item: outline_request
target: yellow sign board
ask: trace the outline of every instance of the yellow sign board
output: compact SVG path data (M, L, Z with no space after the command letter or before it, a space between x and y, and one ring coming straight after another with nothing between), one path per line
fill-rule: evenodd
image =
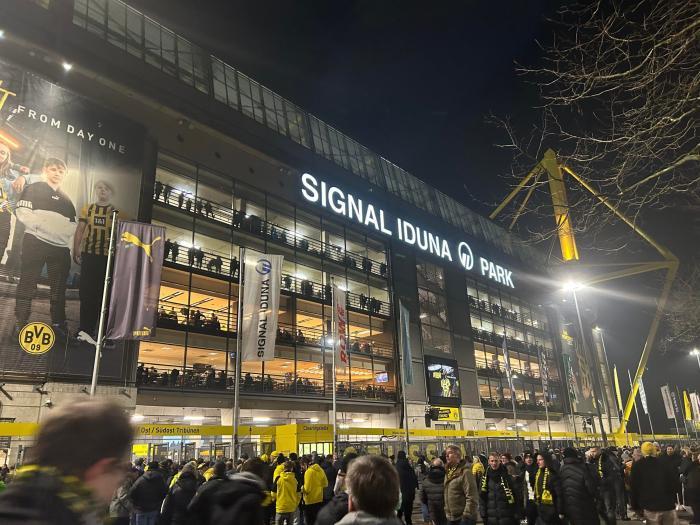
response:
M459 408L453 407L433 407L438 409L439 411L438 417L438 421L449 421L460 422L460 413Z
M53 346L56 339L54 330L48 324L40 322L32 322L25 325L20 331L18 339L21 348L27 353L33 355L41 355L47 353Z
M135 456L144 456L148 455L148 444L135 444L133 445L132 446L132 454Z

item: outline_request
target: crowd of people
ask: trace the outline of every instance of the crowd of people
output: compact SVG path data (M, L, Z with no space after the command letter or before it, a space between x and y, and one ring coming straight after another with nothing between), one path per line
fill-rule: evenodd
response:
M671 525L679 523L677 509L683 502L692 509L692 523L700 522L700 454L697 449L678 449L647 442L636 448L622 447L528 451L514 457L508 452L465 456L463 447L449 444L441 455L428 460L424 455L410 458L401 450L395 456L363 455L347 451L342 457L278 452L238 460L146 461L141 457L132 463L123 460L130 453L133 430L126 412L116 404L82 401L57 410L41 425L29 462L10 475L4 470L6 486L0 494L0 523L8 525L82 524L145 525L198 525L217 524L290 525L412 525L415 515L431 525L516 525L526 521L528 525L595 524L614 525L617 520L642 519L649 525Z

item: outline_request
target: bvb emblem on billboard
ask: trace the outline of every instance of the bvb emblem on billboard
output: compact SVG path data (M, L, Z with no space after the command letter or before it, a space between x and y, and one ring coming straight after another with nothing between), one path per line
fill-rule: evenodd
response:
M53 346L56 340L55 333L51 326L41 322L32 322L25 325L21 330L19 334L19 343L22 349L27 353L33 355L39 355L47 353Z

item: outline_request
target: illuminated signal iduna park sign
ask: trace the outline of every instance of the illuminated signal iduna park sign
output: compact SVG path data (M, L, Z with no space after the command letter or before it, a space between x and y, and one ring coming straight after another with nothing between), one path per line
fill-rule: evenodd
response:
M455 244L442 237L403 218L396 217L395 221L391 221L385 210L338 187L319 180L308 172L301 175L301 193L304 199L312 203L319 204L335 213L384 235L397 238L407 244L445 260L458 263L466 270L479 272L482 276L511 288L515 288L512 271L483 257L478 257L478 265L470 246L467 242L461 241Z

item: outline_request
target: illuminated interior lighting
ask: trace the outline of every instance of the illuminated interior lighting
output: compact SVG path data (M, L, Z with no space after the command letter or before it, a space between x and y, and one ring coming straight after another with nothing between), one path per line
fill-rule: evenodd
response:
M74 66L70 63L64 61L62 65L63 69L67 72L69 72L73 67Z
M257 417L253 417L253 422L260 423L268 422L272 419L270 417L262 416L255 416Z
M133 414L131 417L131 422L140 422L144 420L144 415L140 414Z
M198 415L187 415L182 419L185 421L202 421L204 418L204 416Z
M318 423L319 419L320 418L315 417L311 417L309 421L312 423Z

